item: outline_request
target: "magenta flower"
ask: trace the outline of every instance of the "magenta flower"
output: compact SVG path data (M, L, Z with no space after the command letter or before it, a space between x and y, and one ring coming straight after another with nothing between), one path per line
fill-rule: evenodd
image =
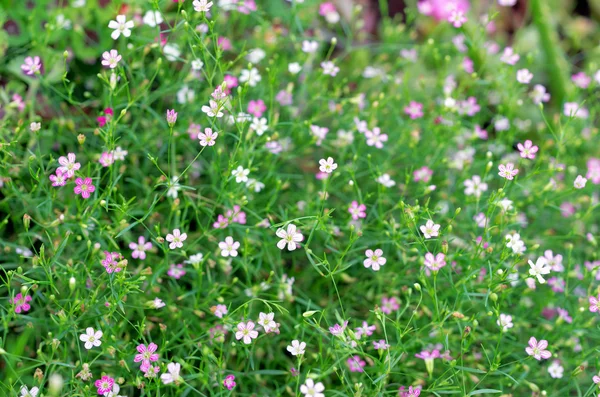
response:
M592 182L594 184L600 184L600 159L594 158L590 158L587 162L587 171L586 178Z
M329 330L332 335L335 336L341 337L346 328L348 324L348 321L344 321L344 322L342 325L336 324L332 327L329 327Z
M469 0L420 0L417 4L419 12L424 15L431 16L438 21L447 20L450 15L452 10L458 10L465 13L469 10Z
M149 240L147 243L144 236L139 236L137 244L133 242L129 243L129 248L133 250L132 255L133 258L143 260L146 258L146 251L150 250L153 245Z
M424 263L426 267L433 271L437 271L446 265L445 256L443 253L438 253L435 257L432 253L428 253L425 255L425 259Z
M381 311L386 314L390 315L393 311L397 311L399 308L399 304L398 300L394 297L388 298L384 296L382 298Z
M95 191L95 187L92 183L92 179L88 177L83 180L82 178L77 178L75 182L77 186L74 189L75 194L81 194L82 197L86 199L90 197L90 194L94 192Z
M221 214L219 214L216 221L213 224L213 228L218 229L224 229L228 226L229 222L229 219Z
M266 110L267 109L263 100L259 100L253 100L249 101L248 108L247 112L258 118L260 118Z
M223 382L224 387L225 387L230 391L236 386L235 377L234 375L227 375L225 378L225 380Z
M357 201L353 201L348 209L351 215L353 220L357 220L360 218L365 218L366 216L366 207L363 203L359 205Z
M419 397L421 393L421 389L420 386L413 388L413 386L409 386L408 390L406 392L404 386L399 387L399 397Z
M95 381L95 387L97 388L97 392L99 395L103 395L107 394L111 392L115 382L114 379L108 376L104 376L100 379Z
M176 122L178 113L173 109L169 109L171 110L167 110L166 117L168 124L171 128Z
M12 302L10 303L15 305L14 311L18 314L29 311L31 307L29 303L32 299L30 296L26 295L23 297L22 293L18 293L11 301Z
M412 119L417 119L423 117L424 114L422 110L423 110L423 104L413 101L411 101L408 106L404 108L405 113Z
M147 346L143 344L138 345L136 349L139 354L135 355L134 362L136 363L140 362L144 365L148 366L151 362L155 362L159 360L159 355L155 353L158 348L157 344L151 343Z
M32 76L36 74L37 73L42 73L42 70L43 66L41 60L39 56L36 56L32 57L25 57L24 62L21 66L21 70L27 75Z
M101 116L97 117L97 122L99 123L99 127L104 127L107 123L111 121L112 117L114 114L112 108L106 108L104 111L104 116Z
M364 367L366 366L366 362L363 360L357 355L348 358L347 362L350 372L358 372L360 373L364 372Z
M541 340L538 342L535 337L531 337L528 342L529 346L525 349L528 355L533 356L536 360L540 361L542 359L547 359L551 357L551 352L545 349L548 347L548 340Z
M518 149L522 158L533 159L535 159L536 155L538 151L538 146L534 146L531 140L526 140L523 144L518 142L517 147Z
M63 186L66 184L66 180L67 178L64 172L63 172L59 169L56 170L56 175L50 175L49 178L52 183L52 186L56 187Z

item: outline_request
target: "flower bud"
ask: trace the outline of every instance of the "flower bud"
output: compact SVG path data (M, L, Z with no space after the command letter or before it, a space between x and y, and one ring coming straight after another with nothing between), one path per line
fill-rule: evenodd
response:
M414 286L415 290L419 291L419 292L421 291L421 287L419 283L414 283Z
M75 291L74 290L76 286L76 279L73 277L72 276L69 280L69 287L71 291Z

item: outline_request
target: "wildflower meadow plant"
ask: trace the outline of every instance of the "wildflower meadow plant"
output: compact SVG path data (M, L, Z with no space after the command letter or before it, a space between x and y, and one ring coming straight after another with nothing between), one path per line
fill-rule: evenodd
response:
M600 74L598 5L593 1L539 0L151 0L3 1L0 20L0 396L42 397L227 396L358 397L597 396L600 392L600 359L597 333L600 322L600 136L598 129Z

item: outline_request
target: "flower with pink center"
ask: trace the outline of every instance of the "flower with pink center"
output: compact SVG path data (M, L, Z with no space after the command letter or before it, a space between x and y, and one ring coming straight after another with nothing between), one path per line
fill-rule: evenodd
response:
M348 210L351 215L353 220L357 220L360 218L365 218L366 216L366 207L363 203L359 205L357 201L353 201L349 207Z
M74 189L74 193L79 195L79 194L84 198L86 199L90 197L91 193L95 192L95 187L92 183L92 179L88 177L84 179L78 177L75 181L76 186Z
M514 168L514 164L512 163L507 163L506 165L500 164L498 168L499 169L499 173L498 173L500 176L509 180L513 180L515 175L517 175L519 170Z
M381 311L384 313L390 315L393 311L397 311L400 307L397 298L394 297L388 298L384 296L383 298L382 296Z
M76 155L73 153L68 153L67 157L63 156L59 157L58 161L61 166L56 169L61 171L68 178L74 177L75 171L79 170L81 166L80 163L76 162Z
M227 375L224 380L223 383L224 387L231 391L236 386L235 377L234 375Z
M205 128L204 132L199 132L197 136L199 140L200 145L204 147L209 146L214 146L216 142L216 140L218 136L218 132L213 132L211 128Z
M248 106L247 112L253 115L258 118L262 117L263 114L266 110L267 109L263 100L261 99L259 100L250 100Z
M545 349L548 347L548 340L540 340L539 343L535 337L531 337L528 342L529 346L525 349L528 355L532 356L539 361L543 359L547 359L551 357L551 352Z
M172 263L167 273L170 277L172 277L176 279L179 279L186 274L186 272L183 268L183 264L176 264L178 265L173 264Z
M438 254L434 256L433 254L428 252L425 256L424 265L432 271L437 271L443 267L446 266L445 255L442 253L438 253Z
M23 296L22 293L18 293L11 301L11 304L15 305L14 311L18 314L29 311L31 307L29 303L32 299L32 297L28 295Z
M572 82L578 87L584 89L588 88L592 80L592 78L584 73L585 72L579 72L577 73L572 75L571 78Z
M527 140L523 143L518 143L517 146L518 149L522 158L533 159L535 159L536 155L538 151L538 146L534 146L531 140Z
M375 251L369 249L364 252L367 258L363 262L365 268L371 268L375 271L379 270L381 266L385 265L387 259L382 256L384 252L380 249L376 249Z
M415 182L417 182L422 181L426 183L430 182L433 172L429 167L425 166L423 166L413 172L413 177Z
M115 382L114 378L105 375L100 379L96 380L94 384L97 389L97 393L100 395L105 395L111 392L115 383Z
M366 142L368 146L374 146L379 149L382 149L384 146L384 142L388 141L388 134L382 134L380 128L376 127L372 131L368 130L364 133L367 140Z
M133 242L129 243L129 249L133 250L132 255L133 258L143 260L146 258L146 251L150 250L153 245L149 240L147 243L144 236L139 236L137 244Z
M423 112L423 104L419 103L420 102L411 101L408 106L404 107L404 112L412 119L417 119L423 117L424 113Z
M366 362L359 357L361 356L355 355L353 356L348 358L346 362L349 368L350 372L357 372L361 373L364 372L364 367L366 366Z
M256 323L249 321L246 323L242 322L238 323L236 332L235 336L237 340L242 340L246 344L251 344L252 340L258 338L258 332L254 328Z
M43 68L41 60L39 56L35 56L33 57L26 57L23 64L21 66L21 70L27 75L32 76L39 73L42 73L42 68Z
M66 174L59 169L56 170L56 175L50 175L49 178L52 183L52 186L56 187L63 186L66 184L67 177Z
M136 349L139 354L135 355L134 362L136 363L140 362L144 365L149 365L153 362L157 362L160 356L156 353L158 347L155 343L151 343L147 346L143 344L138 345Z

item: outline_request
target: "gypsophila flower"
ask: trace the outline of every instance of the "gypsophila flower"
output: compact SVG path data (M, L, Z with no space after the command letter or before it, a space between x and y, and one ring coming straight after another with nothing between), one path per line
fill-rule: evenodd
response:
M88 177L88 178L83 179L78 177L75 181L76 186L74 189L74 193L78 195L80 195L85 199L89 198L91 194L95 191L95 187L92 183L92 179Z
M81 166L80 163L76 162L76 155L73 153L68 153L67 157L63 156L59 157L58 161L61 166L56 169L65 174L68 179L74 176L75 171L79 170Z
M59 169L57 169L55 175L50 175L49 178L52 183L52 186L56 187L63 186L66 184L67 178L66 174L65 174Z
M306 344L305 342L301 342L297 340L293 340L290 345L287 346L286 350L292 354L294 356L303 355L305 352Z
M101 395L111 392L114 384L115 383L114 378L113 378L109 376L102 376L102 378L98 380L96 380L94 384L97 389L97 393Z
M172 363L167 364L167 372L163 373L160 377L163 383L163 384L178 383L182 380L182 377L180 376L181 366L179 363L175 363L171 362Z
M428 239L433 237L437 237L439 234L440 225L439 224L435 224L432 220L428 220L425 225L421 225L420 228L421 232L423 233L425 238Z
M164 20L163 20L161 12L157 11L149 10L144 14L144 16L142 20L144 24L151 27L155 27L161 24Z
M536 157L536 153L538 152L538 146L534 146L531 140L526 140L523 144L518 142L517 147L518 149L522 158L533 159Z
M137 244L133 242L129 243L129 249L133 250L132 255L133 258L143 260L146 258L146 251L150 250L153 245L149 240L147 243L144 236L139 236Z
M277 243L277 247L282 250L287 246L288 251L292 251L296 249L301 241L303 241L303 235L299 232L294 224L289 224L286 230L280 227L276 232L277 237L282 239Z
M517 71L516 78L519 83L524 84L529 84L533 77L533 74L527 69L521 69Z
M160 356L156 353L158 346L154 343L150 343L148 346L141 344L136 347L138 354L134 358L135 363L141 362L143 366L149 366L153 362L157 362Z
M133 21L127 21L126 16L124 15L117 15L116 20L111 20L108 25L109 28L114 30L111 35L112 40L117 40L121 34L125 37L130 37L131 33L131 29L135 26Z
M80 335L80 340L85 343L84 346L87 350L91 349L93 347L97 347L101 345L101 338L104 333L100 330L95 331L92 327L87 327L85 333Z
M219 242L218 246L221 250L221 256L226 257L236 257L238 254L238 250L240 246L239 242L233 240L232 236L227 236L224 241Z
M340 69L333 62L329 61L321 62L321 66L325 75L336 76Z
M357 201L353 201L348 209L350 213L353 220L357 220L366 217L366 207L363 203L359 205Z
M577 189L581 189L585 188L587 181L588 180L581 175L578 175L575 180L574 183L574 187Z
M242 70L239 80L242 84L247 82L250 87L255 87L261 80L262 79L257 69L253 67L254 68Z
M435 256L431 253L426 253L424 259L424 265L432 271L437 271L446 265L445 256L443 253L439 253Z
M252 339L256 339L258 336L258 332L254 330L255 325L251 320L246 323L242 322L238 323L236 332L235 336L237 340L242 340L246 344L250 344L252 341Z
M501 314L500 314L499 318L497 321L498 326L502 327L503 332L504 331L505 333L508 329L513 328L512 317L511 315Z
M544 284L546 281L542 276L550 273L551 269L545 257L539 257L535 264L530 260L528 262L530 266L529 275L536 277L539 283Z
M117 68L118 64L122 58L121 55L119 55L117 50L112 49L109 53L109 51L105 51L102 55L103 59L101 63L103 66L107 66L111 69Z
M11 300L11 304L15 305L14 312L18 314L29 311L31 307L29 303L32 299L32 297L28 295L23 296L23 293L19 293Z
M396 182L393 180L391 178L389 174L385 173L386 174L383 174L377 178L377 182L388 188L391 187L395 186Z
M27 75L32 76L36 74L37 73L41 73L42 67L42 65L41 60L39 56L35 56L33 57L26 57L24 61L24 64L21 65L21 70Z
M500 176L509 180L513 180L516 175L518 174L519 170L514 168L514 164L512 163L507 163L506 165L500 164L498 168L499 169L499 173L498 173Z
M215 101L211 99L210 101L209 99L209 105L211 106L207 106L205 105L200 109L210 117L213 117L220 118L224 115L219 104Z
M547 359L551 357L551 352L545 349L548 347L548 342L545 340L540 340L539 343L535 337L531 337L528 342L529 346L525 349L528 355L533 356L536 360L540 361L542 359Z
M227 375L224 380L223 383L224 387L231 391L236 386L235 377L234 375Z
M170 249L182 248L183 247L183 243L187 238L187 234L185 233L181 233L180 229L174 229L172 233L167 234L166 238L166 241L170 243L169 246Z
M20 389L21 397L37 397L37 396L39 392L39 388L37 387L32 387L30 390L27 386L23 385L22 385Z
M193 4L194 10L198 12L206 12L204 13L210 12L210 8L212 7L213 3L212 1L204 0L194 0L192 4Z
M465 191L464 190L465 195L473 195L476 197L480 197L483 192L487 191L488 188L487 183L482 182L481 177L475 174L472 178L464 181Z
M382 134L379 128L376 127L372 130L368 130L364 133L367 140L367 146L374 146L379 149L382 149L384 146L384 142L388 141L388 134Z
M320 382L315 384L314 380L310 378L307 378L304 384L300 386L300 392L304 395L310 397L325 397L325 394L323 392L325 389L324 385Z
M367 258L363 262L365 268L371 268L375 271L379 271L380 267L385 265L387 261L383 256L383 252L381 249L377 249L374 251L369 249L364 252Z
M236 183L244 183L248 181L248 176L250 172L250 170L249 169L245 169L241 166L238 166L237 169L233 170L232 172L232 176L234 176L236 181Z
M333 172L338 166L334 161L332 157L328 157L327 160L323 159L319 160L320 168L319 166L320 171L329 174Z

